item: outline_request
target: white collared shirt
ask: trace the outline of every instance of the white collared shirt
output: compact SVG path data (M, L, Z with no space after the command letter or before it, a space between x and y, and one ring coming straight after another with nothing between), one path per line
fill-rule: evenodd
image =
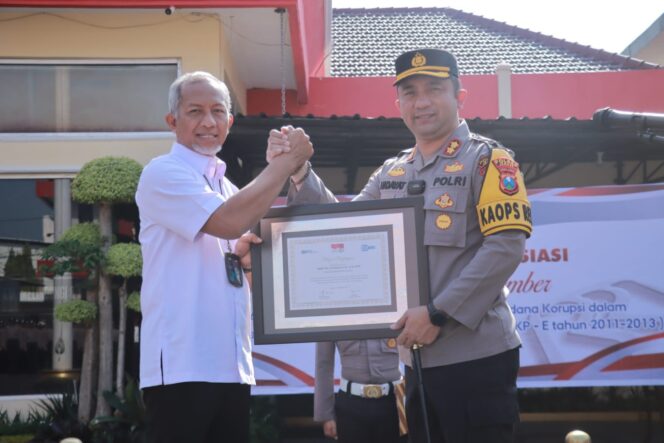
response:
M193 381L255 384L251 354L250 295L247 282L239 289L229 283L225 272L224 255L229 250L227 241L201 232L203 226L215 210L238 190L224 175L226 164L218 158L201 155L175 142L170 153L153 159L142 171L136 195L141 227L139 238L142 247L143 265L141 296L142 323L141 332L140 388L158 385ZM235 242L231 239L230 246L232 252Z

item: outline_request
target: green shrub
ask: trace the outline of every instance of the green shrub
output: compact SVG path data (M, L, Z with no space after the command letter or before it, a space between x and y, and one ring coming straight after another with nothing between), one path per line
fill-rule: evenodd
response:
M72 182L72 198L78 202L92 204L101 202L110 203L116 203L133 202L135 192L143 167L135 160L125 157L103 157L89 162L85 164Z
M128 296L127 303L127 307L132 310L136 312L141 312L140 301L140 293L138 292L133 292Z
M97 317L98 308L96 304L85 300L71 300L58 304L55 308L55 316L57 320L75 323L83 323L81 324L89 323Z
M102 259L102 251L101 253L102 240L98 224L91 223L81 223L72 226L64 233L62 238L46 248L42 255L43 259L50 261L50 263L41 267L40 272L48 274L52 273L60 276L66 272L72 272L89 271L95 269Z
M42 426L48 421L46 415L38 411L31 411L26 418L22 417L20 413L16 413L12 419L9 414L5 409L0 412L0 443L11 442L19 443L30 440L32 435Z
M140 245L136 243L119 243L111 246L107 252L106 261L106 270L109 274L119 276L126 278L140 276L142 269L142 258Z

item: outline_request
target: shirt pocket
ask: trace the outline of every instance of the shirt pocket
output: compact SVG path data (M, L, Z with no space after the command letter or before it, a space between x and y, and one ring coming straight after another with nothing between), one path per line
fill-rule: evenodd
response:
M389 339L385 339L381 340L380 345L380 349L382 353L392 354L396 354L398 351L395 338L391 338ZM392 346L389 345L392 344Z
M360 342L354 340L350 341L336 341L339 353L342 356L349 356L356 355L360 354Z
M466 241L467 207L470 189L459 189L440 187L442 188L433 188L427 191L424 204L425 216L424 244L429 245L465 248Z

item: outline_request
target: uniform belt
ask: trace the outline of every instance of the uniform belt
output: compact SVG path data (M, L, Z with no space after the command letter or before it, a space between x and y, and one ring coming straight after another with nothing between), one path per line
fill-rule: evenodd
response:
M362 397L375 399L387 396L394 392L394 385L401 383L401 380L380 384L363 384L354 382L341 378L340 383L340 390L349 394Z

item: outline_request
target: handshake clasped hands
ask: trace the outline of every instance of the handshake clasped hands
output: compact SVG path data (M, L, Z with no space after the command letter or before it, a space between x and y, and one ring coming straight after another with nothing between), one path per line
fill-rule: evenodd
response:
M290 167L290 176L294 183L299 183L308 171L308 161L313 154L314 150L310 138L302 128L295 128L292 126L284 126L279 130L274 129L270 131L268 139L268 144L266 152L266 161L269 163L282 160L286 163L286 167Z

